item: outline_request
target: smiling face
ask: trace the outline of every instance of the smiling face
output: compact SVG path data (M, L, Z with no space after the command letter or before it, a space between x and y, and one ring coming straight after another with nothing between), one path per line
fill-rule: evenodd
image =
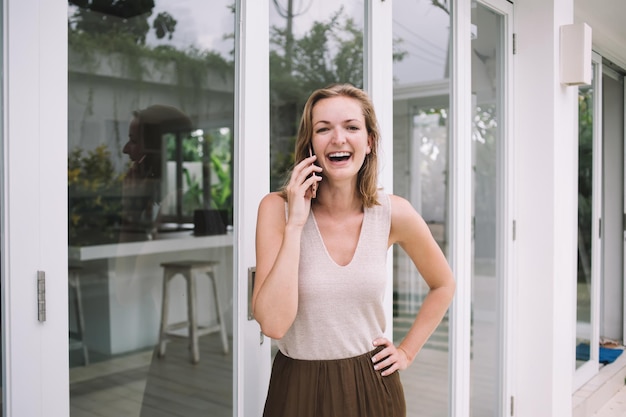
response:
M378 203L378 154L380 134L373 104L365 91L350 84L335 84L313 91L305 104L300 122L295 146L294 163L298 163L309 156L309 151L312 144L318 157L316 164L320 165L325 169L320 175L334 181L345 177L356 181L356 189L365 207L372 207ZM324 180L319 184L324 188Z
M355 179L364 162L366 155L371 152L370 139L362 109L359 101L353 98L345 96L336 96L319 100L312 109L312 141L314 153L318 156L317 162L323 169L323 176L337 180L351 178Z

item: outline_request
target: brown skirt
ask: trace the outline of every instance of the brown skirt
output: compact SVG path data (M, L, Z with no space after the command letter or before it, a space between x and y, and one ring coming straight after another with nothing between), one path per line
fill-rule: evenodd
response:
M335 360L299 360L288 358L279 351L274 359L267 399L263 416L269 417L406 417L406 406L403 389L398 372L383 377L380 370L374 370L371 358L379 349L351 358Z

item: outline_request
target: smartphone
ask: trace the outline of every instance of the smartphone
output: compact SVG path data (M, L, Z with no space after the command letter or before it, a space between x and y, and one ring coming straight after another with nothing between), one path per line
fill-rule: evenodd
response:
M312 145L309 145L309 157L312 157L314 155L312 149ZM313 172L312 175L315 176L315 172Z
M312 198L316 198L317 184L317 182L316 182L312 185L311 190L312 194ZM313 155L312 145L310 143L309 148L309 157L312 157ZM314 177L316 176L316 173L314 172L310 175Z

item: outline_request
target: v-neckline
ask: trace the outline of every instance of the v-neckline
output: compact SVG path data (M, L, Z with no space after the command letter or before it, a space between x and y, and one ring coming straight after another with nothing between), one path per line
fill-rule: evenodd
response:
M343 265L339 264L331 255L327 247L320 229L314 214L313 210L310 212L317 235L325 252L328 259L336 266L341 268L345 268L350 266L354 261L359 251L363 237L367 215L368 210L364 207L363 214L359 235L355 249L350 260L347 264Z

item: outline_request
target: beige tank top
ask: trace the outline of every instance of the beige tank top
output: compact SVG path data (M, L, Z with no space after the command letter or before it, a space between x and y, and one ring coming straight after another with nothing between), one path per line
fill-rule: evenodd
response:
M341 359L360 355L374 349L372 341L384 334L386 324L383 303L387 277L386 266L391 218L390 200L387 194L379 193L380 205L365 209L359 240L352 260L347 266L340 266L331 258L325 246L312 211L304 227L301 239L301 250L299 266L299 301L297 315L292 325L283 338L276 343L283 354L294 359L313 360Z

